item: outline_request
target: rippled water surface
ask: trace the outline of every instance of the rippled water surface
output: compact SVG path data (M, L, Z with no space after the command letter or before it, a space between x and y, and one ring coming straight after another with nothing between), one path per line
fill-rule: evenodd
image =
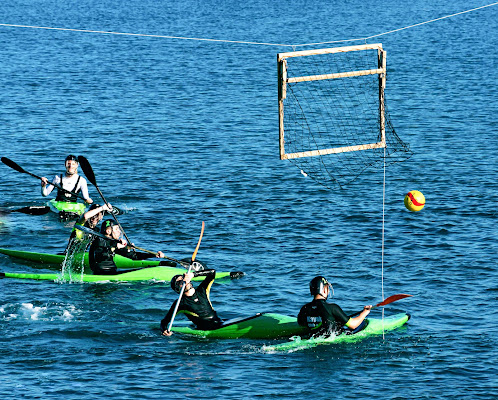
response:
M1 398L90 399L223 398L496 398L497 394L496 255L496 196L498 189L497 51L498 7L492 7L368 40L382 43L388 54L387 98L392 121L400 137L410 144L414 154L408 161L387 168L384 274L385 297L400 292L414 295L385 308L385 315L407 311L413 316L405 328L353 344L329 345L291 353L264 354L262 347L270 341L244 340L213 341L161 335L157 327L175 297L167 283L76 284L0 279L0 390ZM328 190L303 176L290 162L279 161L276 54L291 47L130 36L0 26L0 89L1 155L13 159L31 173L47 176L62 172L66 154L83 154L90 160L105 199L127 211L119 220L135 244L179 258L191 256L204 220L206 227L198 257L219 270L243 270L245 278L213 286L211 299L220 316L229 317L265 311L294 315L309 298L307 284L314 275L326 275L335 285L335 301L350 313L382 300L382 170L371 170L345 189ZM121 1L4 1L0 5L0 23L285 44L309 43L365 37L481 6L486 2L354 1L337 4L317 1L275 2ZM50 215L36 216L3 212L0 217L0 247L55 253L64 248L71 228ZM37 180L1 164L0 169L1 210L43 204ZM424 192L428 204L420 213L409 213L403 206L404 193L414 189ZM1 256L0 271L39 272L41 267ZM100 202L99 193L90 186L91 197Z

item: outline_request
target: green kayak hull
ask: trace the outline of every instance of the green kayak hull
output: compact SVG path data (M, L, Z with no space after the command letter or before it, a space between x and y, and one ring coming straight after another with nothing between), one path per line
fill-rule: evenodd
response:
M223 326L219 329L206 331L196 329L192 325L186 326L177 325L172 327L172 331L184 334L216 339L234 339L238 338L261 339L272 339L289 337L297 335L304 335L308 330L298 325L296 318L285 315L270 313L259 313L254 316L225 321Z
M257 339L274 339L296 337L293 341L274 346L265 346L264 349L268 351L286 351L294 348L307 347L312 347L318 344L335 342L354 341L364 337L378 334L382 334L382 332L398 328L406 323L410 317L408 314L399 314L383 319L368 319L369 323L365 329L353 335L342 334L334 338L300 339L300 336L306 336L309 332L307 328L301 327L297 322L296 318L285 315L273 313L259 313L254 316L225 321L222 327L215 330L206 331L197 329L191 324L187 326L176 325L172 327L172 331L179 333L206 338L219 339L236 339L240 338Z
M60 281L85 282L122 282L145 281L170 281L176 275L185 273L185 269L159 266L157 267L152 267L135 270L114 275L97 275L89 274L66 276L60 273L20 273L6 272L0 273L0 278L11 278L37 280ZM233 272L216 272L216 279L229 278L234 278L240 276ZM203 280L205 277L194 277L193 280Z
M353 343L364 339L371 336L384 334L383 332L394 330L404 325L410 319L410 315L405 313L400 313L383 319L373 318L368 318L368 325L362 330L355 334L346 334L344 333L337 336L312 338L308 339L302 339L297 335L290 341L275 345L263 346L263 351L268 352L286 352L312 348L321 345L328 344Z
M31 261L37 263L61 266L65 258L65 255L59 254L52 254L15 250L0 248L0 253L11 257L27 261ZM159 266L161 261L159 260L133 260L116 254L114 260L118 268L137 268L153 266ZM85 253L85 267L89 268L88 253Z
M171 280L173 276L185 273L185 268L181 268L159 265L164 261L159 259L147 260L133 260L119 255L115 255L114 260L119 269L142 269L116 275L95 275L88 273L83 275L82 281L86 282L109 281L122 281ZM21 260L56 266L60 269L65 257L64 255L42 253L14 250L0 248L0 253ZM15 273L5 272L1 277L42 280L65 280L60 273ZM242 272L224 272L216 271L216 279L229 278L238 278L244 275ZM88 258L88 253L85 253L84 259L86 272L90 272ZM205 277L198 277L193 280L203 280Z
M58 213L62 211L69 213L73 213L81 215L85 212L86 208L86 204L84 203L73 202L57 201L53 199L47 202L47 206L49 206L53 212Z

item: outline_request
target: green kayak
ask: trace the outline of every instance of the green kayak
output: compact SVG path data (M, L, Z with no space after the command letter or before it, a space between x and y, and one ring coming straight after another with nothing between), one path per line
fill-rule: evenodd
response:
M203 337L220 339L250 338L251 339L267 339L286 338L297 335L304 335L308 330L302 327L297 324L297 319L286 315L271 313L259 313L253 316L224 321L223 326L215 330L206 331L195 329L194 325L177 325L172 327L172 331L179 333Z
M170 281L176 275L185 273L185 269L181 268L165 267L157 266L159 267L148 267L117 274L115 275L97 275L89 274L65 276L61 273L20 273L4 272L0 273L0 278L12 278L38 280L61 281L65 281L69 280L73 282L121 282L144 281ZM244 275L239 272L216 272L216 279L231 278L236 278ZM201 276L199 277L194 277L193 280L202 280L205 278Z
M61 266L65 258L65 254L53 254L33 252L0 248L0 253L11 257L26 261L30 261L43 264L55 265L59 267ZM114 260L118 268L137 268L155 266L159 266L162 261L158 259L148 260L133 260L116 254ZM89 268L88 253L85 253L85 267Z
M374 335L380 335L384 332L396 329L404 325L410 319L410 315L405 313L400 313L383 319L373 318L366 319L368 323L364 329L354 334L349 334L343 333L336 336L311 338L309 339L302 339L297 335L290 341L275 345L263 346L263 351L268 352L286 352L312 348L324 344L352 343Z
M137 270L116 275L94 275L90 273L83 275L82 280L86 282L107 281L123 281L166 280L170 280L175 275L185 273L185 268L181 267L176 263L159 259L133 260L119 255L115 255L114 260L119 269L139 269ZM0 248L0 253L17 259L55 266L60 269L66 255L61 254L50 254L6 249ZM0 275L0 277L6 277L24 279L49 280L61 280L63 276L59 273L13 273L7 272ZM242 272L227 272L217 271L216 275L216 279L227 278L238 278L244 275ZM85 270L89 272L88 252L84 254ZM193 280L204 280L202 276Z
M73 202L57 201L53 199L47 202L47 206L49 206L53 212L58 213L62 211L69 213L73 213L81 215L85 212L87 206L85 203Z
M55 201L57 200L53 199L46 203L46 207L50 208L50 212L51 211L57 214L62 218L67 217L72 217L76 218L83 214L86 211L88 204L76 202ZM112 206L112 210L111 214L117 215L121 215L125 212L116 206Z
M172 327L172 331L183 334L215 339L236 339L240 338L257 339L274 339L295 337L295 340L272 346L264 346L264 351L285 351L303 348L313 347L319 344L328 343L351 342L370 335L382 334L382 332L398 328L406 323L410 317L408 314L399 314L383 319L368 319L368 323L363 330L355 334L342 334L333 338L300 339L300 336L306 336L309 332L307 328L301 327L297 322L296 318L285 315L273 313L259 313L253 316L224 321L223 326L217 329L208 331L196 329L194 325L177 325Z

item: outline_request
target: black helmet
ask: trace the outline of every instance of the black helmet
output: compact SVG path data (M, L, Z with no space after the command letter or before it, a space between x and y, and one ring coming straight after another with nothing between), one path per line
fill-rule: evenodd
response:
M182 275L175 275L171 280L171 287L176 293L180 293L182 287L183 281L184 280L178 280L179 277L182 277Z
M79 163L77 156L72 155L68 155L65 160L66 163L68 160L72 160L77 162Z
M316 295L321 294L325 286L328 286L332 288L332 285L327 281L325 277L321 276L317 276L310 281L310 291L311 295L315 296Z
M100 205L96 203L92 203L89 208L89 212L91 210L93 210L100 207Z
M104 221L103 220L101 227L101 233L105 234L108 227L112 227L118 224L112 219L108 219Z

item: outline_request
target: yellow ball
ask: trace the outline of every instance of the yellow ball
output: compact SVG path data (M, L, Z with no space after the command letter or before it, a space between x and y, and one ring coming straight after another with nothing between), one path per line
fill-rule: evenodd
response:
M424 195L420 192L416 190L412 190L405 196L404 201L405 206L408 210L413 211L419 211L423 209L425 205L425 199Z

